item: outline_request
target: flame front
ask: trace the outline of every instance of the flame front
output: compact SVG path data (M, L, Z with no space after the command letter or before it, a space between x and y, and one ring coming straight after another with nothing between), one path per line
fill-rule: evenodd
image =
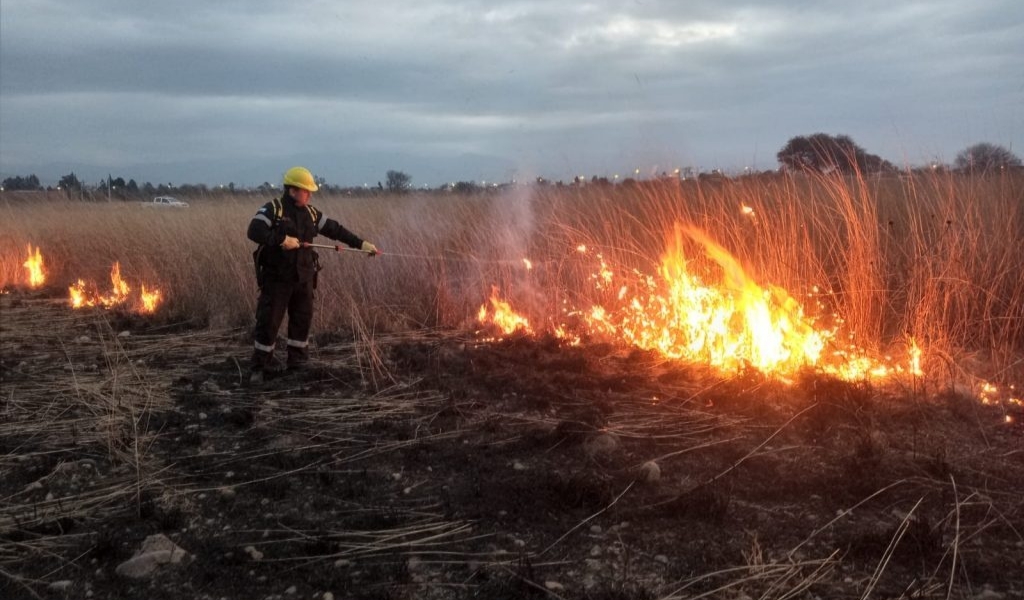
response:
M34 253L31 244L28 247L28 255L27 260L22 264L28 272L28 283L30 288L37 288L41 286L45 283L45 272L43 264L43 260L40 249L36 246Z
M656 275L618 271L600 254L596 254L597 264L590 280L600 300L587 308L565 308L564 313L573 318L573 324L552 322L553 336L576 345L584 337L598 337L657 352L666 357L697 362L730 372L751 368L786 382L800 370L809 368L847 380L875 379L898 375L923 376L923 352L912 339L906 361L875 357L852 343L852 336L840 337L838 330L819 326L815 319L805 314L803 306L782 287L760 284L747 274L735 257L697 228L677 225ZM506 334L519 330L530 333L529 323L498 297L495 287L488 304L481 306L478 317L481 323L492 322ZM690 268L705 261L688 261L684 251L684 242L697 242L720 275L713 283ZM581 254L588 254L588 247L581 244L575 249Z

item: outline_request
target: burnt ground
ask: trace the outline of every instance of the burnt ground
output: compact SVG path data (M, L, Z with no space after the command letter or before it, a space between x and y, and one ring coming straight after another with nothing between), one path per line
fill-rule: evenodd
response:
M159 321L100 311L71 313L53 294L16 292L0 296L0 473L0 598L346 598L367 599L556 598L616 600L666 598L1020 598L1024 589L1024 415L928 384L883 387L841 382L808 374L789 386L750 373L725 378L707 370L601 344L564 347L552 340L518 339L484 343L469 333L424 332L360 339L338 334L318 337L311 369L249 387L243 374L249 350L247 331L192 330ZM163 534L189 554L184 560L135 579L117 572L153 534Z

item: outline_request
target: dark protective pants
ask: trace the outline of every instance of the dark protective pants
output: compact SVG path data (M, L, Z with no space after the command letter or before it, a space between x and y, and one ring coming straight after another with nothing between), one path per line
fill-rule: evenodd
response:
M260 291L256 311L255 344L251 367L255 371L262 370L270 364L279 329L286 313L288 317L287 340L287 362L289 367L300 366L308 360L308 340L313 314L314 281L296 282L266 281Z

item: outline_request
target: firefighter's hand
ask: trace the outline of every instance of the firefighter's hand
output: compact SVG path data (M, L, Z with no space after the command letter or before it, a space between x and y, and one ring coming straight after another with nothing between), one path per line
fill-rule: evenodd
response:
M294 237L290 236L286 236L283 242L280 244L281 248L287 251L292 250L298 249L300 247L300 243L298 239Z
M377 247L373 244L367 241L363 241L360 250L372 256L374 256L380 253Z

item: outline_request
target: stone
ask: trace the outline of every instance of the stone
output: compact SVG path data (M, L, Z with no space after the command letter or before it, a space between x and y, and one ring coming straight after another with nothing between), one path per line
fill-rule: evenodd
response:
M48 590L56 592L67 592L71 587L73 583L71 580L59 580L51 583L47 586Z
M656 461L651 460L644 463L639 469L638 478L641 482L651 484L657 483L661 478L661 469Z
M244 548L244 551L255 561L260 561L264 558L264 554L253 546L249 545Z
M607 432L600 432L590 437L584 442L583 447L584 453L590 458L599 458L606 457L616 452L621 446L618 436Z
M155 534L148 537L144 540L140 549L132 558L118 565L115 571L120 576L133 579L139 579L148 577L165 565L178 565L192 558L186 551L162 534Z
M1005 598L1005 595L992 589L991 585L987 584L983 586L982 591L973 596L972 600L1001 600Z
M544 583L546 589L553 592L560 591L564 590L564 585L556 581L549 580Z

